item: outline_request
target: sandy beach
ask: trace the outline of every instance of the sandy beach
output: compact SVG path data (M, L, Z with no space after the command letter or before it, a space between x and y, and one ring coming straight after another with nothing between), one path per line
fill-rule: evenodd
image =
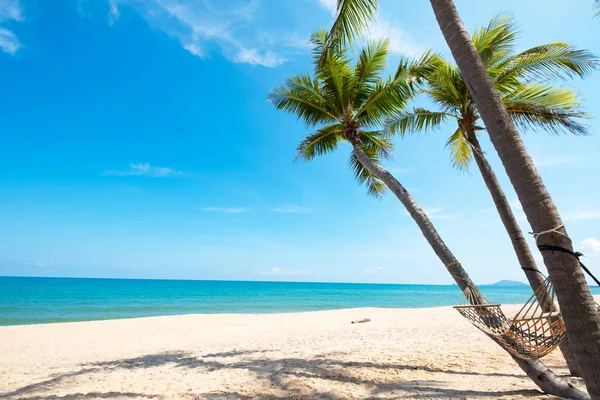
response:
M192 315L58 324L0 327L0 398L29 399L126 399L130 398L175 399L379 399L402 398L435 399L521 399L553 398L541 394L503 350L464 320L450 307L423 309L381 309L367 308L303 313L252 315ZM560 376L567 373L560 353L555 352L544 359ZM371 318L369 323L351 324L352 319ZM580 380L572 379L573 384L581 386ZM517 308L510 305L508 312Z

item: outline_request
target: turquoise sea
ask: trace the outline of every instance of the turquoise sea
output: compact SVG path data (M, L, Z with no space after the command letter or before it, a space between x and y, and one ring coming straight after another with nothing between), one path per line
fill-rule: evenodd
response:
M0 277L0 326L25 324L112 319L198 313L271 313L326 310L359 307L372 307L413 308L455 305L462 297L457 286L376 284L262 282L167 280L50 278L12 277ZM530 297L532 291L527 287L503 287L481 286L482 290L490 300L500 303L522 303ZM600 289L594 288L594 294L600 294Z

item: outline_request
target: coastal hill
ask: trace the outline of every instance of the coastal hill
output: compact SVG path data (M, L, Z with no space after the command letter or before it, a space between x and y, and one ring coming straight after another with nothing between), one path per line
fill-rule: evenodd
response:
M524 283L519 281L507 280L502 280L492 284L486 285L485 286L505 287L515 287L528 286L528 285Z

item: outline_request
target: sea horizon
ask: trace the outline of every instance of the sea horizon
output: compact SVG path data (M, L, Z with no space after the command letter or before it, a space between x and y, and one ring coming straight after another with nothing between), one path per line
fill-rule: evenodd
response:
M29 278L54 279L109 280L125 280L148 281L180 281L215 282L253 282L276 283L299 283L322 284L347 284L370 285L378 285L431 286L457 286L456 283L441 284L419 283L405 283L383 282L365 282L343 281L307 281L285 280L269 280L227 279L210 279L188 278L160 278L112 277L88 277L66 276L10 275L0 275L0 278ZM492 283L477 283L477 286L494 286L497 282ZM510 281L517 283L515 286L528 285L525 281Z
M103 320L158 316L194 314L255 314L318 311L366 307L389 308L424 308L455 305L463 302L462 294L457 285L360 283L248 281L102 278L27 277L1 276L0 281L0 326ZM533 293L528 285L510 286L479 285L482 291L493 303L510 304L524 303ZM600 288L592 288L593 294L600 294Z

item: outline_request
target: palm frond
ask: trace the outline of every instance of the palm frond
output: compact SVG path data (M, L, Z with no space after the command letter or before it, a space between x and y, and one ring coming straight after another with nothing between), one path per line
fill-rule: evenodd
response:
M368 149L370 154L373 154L377 160L382 159L386 159L388 160L392 158L392 154L393 144L389 139L389 137L382 131L359 131L359 139L362 144L363 149Z
M434 103L440 107L440 111L453 114L465 113L470 98L468 90L457 67L446 62L437 65L435 72L429 75L427 79L428 87L423 91Z
M311 41L315 47L314 54L315 78L319 81L321 94L327 101L333 107L338 111L338 115L344 116L348 108L352 103L350 100L353 95L355 77L354 70L350 65L350 59L346 48L341 48L337 46L332 47L318 58L320 49L327 49L323 42L325 33L322 29L313 33L311 37Z
M456 116L450 113L429 111L423 108L414 108L412 112L409 112L402 110L386 120L385 129L386 132L397 133L403 136L409 134L420 133L432 129L438 128L440 124L444 122L448 118L452 118L456 119Z
M504 60L494 67L499 71L495 74L490 74L495 82L501 82L511 79L525 79L529 81L539 79L561 79L577 77L583 78L588 76L600 66L598 57L586 50L574 48L567 43L556 42L553 43L537 46L515 55Z
M367 156L377 163L382 159L391 159L393 144L389 141L381 131L359 131L359 139L363 150ZM349 160L349 166L353 172L356 178L361 185L367 185L369 195L377 197L381 197L386 189L385 184L362 165L356 157L354 153L352 153Z
M342 126L338 124L325 127L310 135L304 138L299 145L297 150L298 150L295 160L302 159L306 161L310 161L316 157L334 151L344 139L341 134L342 132Z
M366 185L368 194L377 198L381 198L385 192L387 188L385 184L378 178L362 165L354 153L351 153L350 157L348 161L348 166L354 175L356 179L360 185Z
M284 84L276 88L269 94L268 99L276 108L294 114L303 121L308 126L315 126L321 124L331 124L339 121L336 110L332 109L330 104L321 94L318 82L314 80L308 75L298 75L288 78Z
M511 14L501 13L493 17L487 26L476 29L472 37L473 42L477 50L485 65L489 65L499 58L503 57L511 53L515 45L520 32L519 32Z
M379 40L368 43L360 52L355 68L354 79L355 88L353 106L357 110L368 98L375 86L381 79L379 75L385 68L388 54L389 41L386 39L384 40Z
M459 127L455 132L448 140L446 145L450 149L451 155L451 161L454 167L460 170L467 170L472 159L472 149L470 144L468 141L467 136Z
M593 7L595 10L596 8L596 16L600 16L600 0L595 0Z
M383 126L387 117L401 109L404 109L409 101L414 97L416 93L413 87L409 83L402 79L393 79L390 77L385 81L378 82L367 100L357 112L355 118L361 122L366 127Z
M403 79L410 83L415 83L420 84L436 71L439 65L445 62L442 57L441 54L432 50L427 50L417 59L413 59L406 57L401 57L398 67L394 76L394 79Z
M344 47L346 47L367 28L368 24L376 13L378 6L378 0L337 0L337 11L336 18L330 30L326 41L325 52L335 43L339 43Z
M587 126L577 121L588 117L580 108L580 104L575 91L569 88L555 87L544 84L526 84L503 98L507 110L515 123L523 129L546 130L556 134L566 132L578 135L585 135L589 133Z

